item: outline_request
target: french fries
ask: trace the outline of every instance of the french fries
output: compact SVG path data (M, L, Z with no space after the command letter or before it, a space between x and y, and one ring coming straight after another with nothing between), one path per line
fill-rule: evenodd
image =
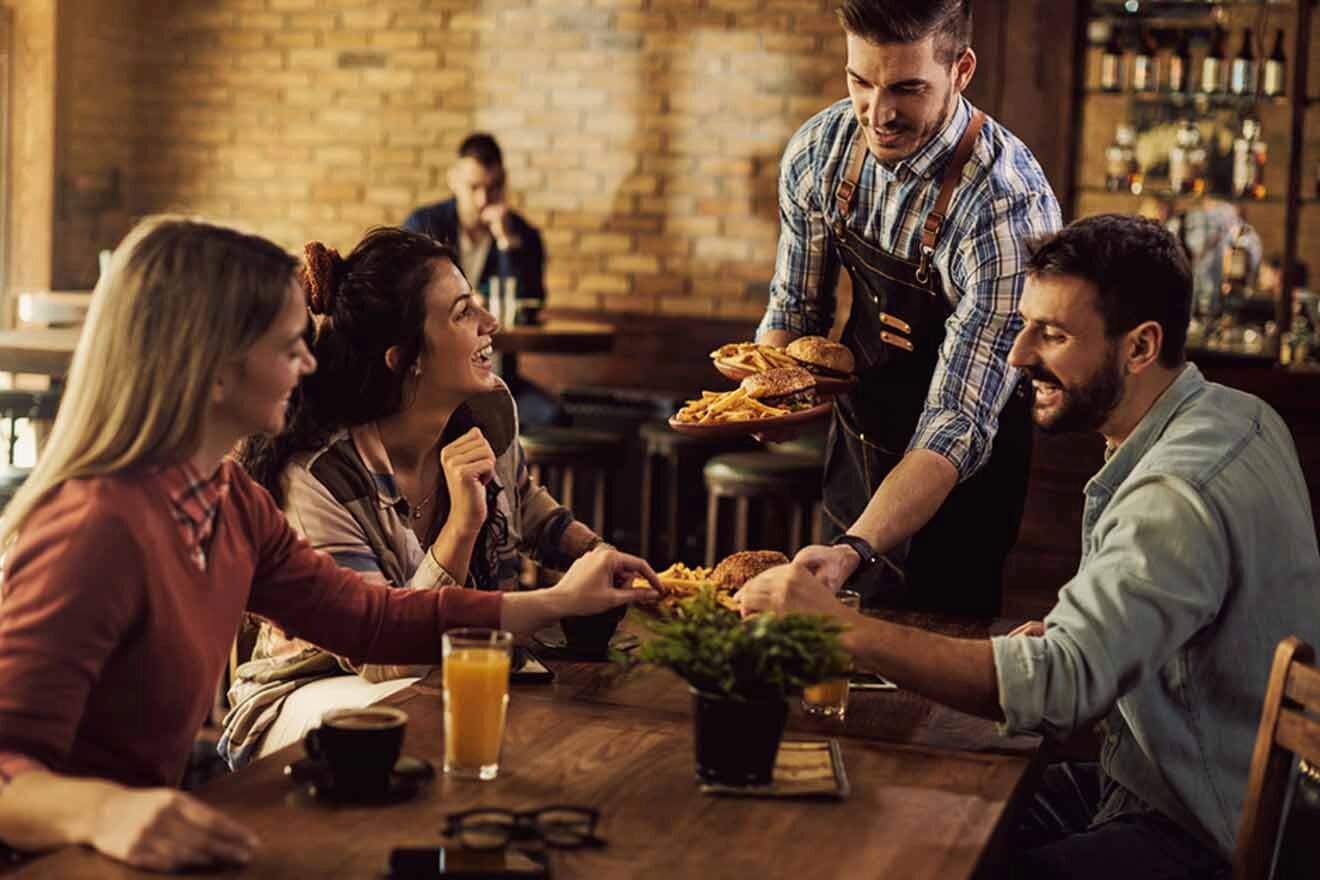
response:
M770 369L799 365L797 361L778 348L763 344L747 342L725 344L709 354L712 359L726 366L756 372L763 372Z
M658 604L662 609L671 610L682 600L695 595L703 589L708 587L715 590L717 601L731 610L738 611L739 607L732 597L732 593L710 580L711 569L703 566L688 567L681 561L656 574L664 591ZM634 588L640 589L649 588L650 584L644 579L638 578L633 581Z
M742 387L723 393L703 390L701 399L689 400L678 412L675 417L676 421L703 424L756 420L787 415L791 412L786 408L769 406L747 396L746 391Z

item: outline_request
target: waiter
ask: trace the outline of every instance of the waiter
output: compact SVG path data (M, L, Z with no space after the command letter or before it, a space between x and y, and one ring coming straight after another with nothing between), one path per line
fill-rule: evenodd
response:
M852 303L842 338L856 358L859 386L837 398L824 469L824 513L833 544L807 546L796 557L835 588L851 578L870 603L965 614L995 614L1000 606L1003 561L1015 540L1025 497L1031 439L1026 387L1005 360L1021 322L1017 314L1029 241L1061 227L1059 206L1037 161L1019 139L961 97L975 71L970 0L845 0L837 13L846 33L848 97L807 121L787 144L780 175L781 237L767 311L758 331L759 341L782 346L798 336L828 333L833 320L839 268L847 270L852 282Z

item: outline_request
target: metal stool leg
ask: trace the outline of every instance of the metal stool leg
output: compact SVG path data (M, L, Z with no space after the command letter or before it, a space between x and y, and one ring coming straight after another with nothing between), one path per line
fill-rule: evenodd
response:
M607 493L607 478L605 469L594 469L593 474L594 488L593 511L593 521L592 526L594 531L603 538L608 539L607 531L608 525L606 515Z
M679 481L681 475L679 457L676 455L666 456L666 473L668 478L666 515L667 555L666 562L672 563L679 560L682 548L682 543L679 529L680 513L680 504Z
M750 499L746 496L739 495L735 500L734 552L742 551L748 549L750 506Z
M707 516L707 528L705 558L705 566L709 568L714 566L717 551L719 502L720 496L716 490L708 489Z
M641 488L640 555L645 559L650 559L652 544L653 510L654 457L648 450L644 456Z

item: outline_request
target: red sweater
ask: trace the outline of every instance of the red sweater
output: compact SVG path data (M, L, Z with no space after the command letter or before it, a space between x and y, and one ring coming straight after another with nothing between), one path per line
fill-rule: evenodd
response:
M17 752L37 760L56 772L113 779L130 785L178 785L194 736L205 718L244 608L291 633L353 660L383 663L438 663L441 657L440 631L457 626L498 626L502 594L449 588L430 591L400 590L368 583L311 548L291 529L273 500L238 467L226 461L231 488L219 511L204 573L190 559L159 478L139 472L67 481L31 514L8 557L0 597L0 752Z

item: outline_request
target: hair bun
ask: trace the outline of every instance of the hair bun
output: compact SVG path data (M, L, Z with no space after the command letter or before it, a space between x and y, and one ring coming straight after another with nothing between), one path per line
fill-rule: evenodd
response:
M311 241L304 246L305 263L304 270L310 310L315 315L329 314L333 308L339 282L339 275L344 263L337 250L328 247L318 241Z

